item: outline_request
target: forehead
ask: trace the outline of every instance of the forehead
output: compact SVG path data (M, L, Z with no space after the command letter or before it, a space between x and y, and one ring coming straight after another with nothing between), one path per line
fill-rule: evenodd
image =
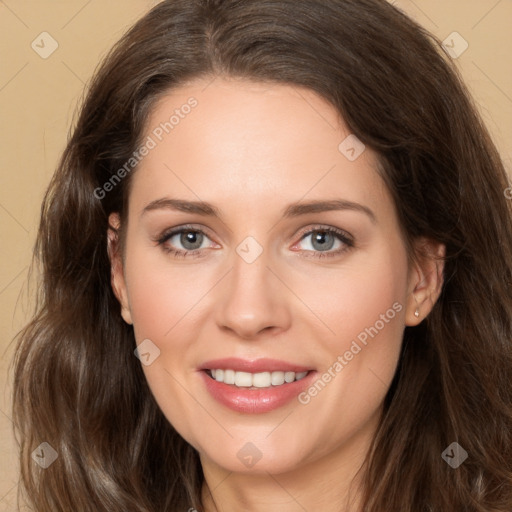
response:
M170 91L155 104L146 123L144 139L152 147L142 159L133 178L132 191L138 205L164 195L204 199L216 204L230 201L248 209L272 203L294 202L304 197L311 199L341 196L345 199L363 202L389 202L383 182L377 172L377 156L355 138L332 105L311 90L293 85L252 82L244 80L216 78L212 81L195 81Z

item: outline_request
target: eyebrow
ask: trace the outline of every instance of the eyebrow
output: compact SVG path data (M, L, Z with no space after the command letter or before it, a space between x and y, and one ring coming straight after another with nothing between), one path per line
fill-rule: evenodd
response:
M283 218L287 219L309 214L330 211L341 211L346 210L364 213L375 224L377 221L376 216L372 210L366 206L355 202L341 199L335 199L331 200L317 200L306 202L299 202L288 205L283 212ZM148 212L163 209L168 209L182 212L214 217L221 219L221 213L215 206L210 203L203 201L193 201L169 198L165 197L152 201L142 209L141 216Z

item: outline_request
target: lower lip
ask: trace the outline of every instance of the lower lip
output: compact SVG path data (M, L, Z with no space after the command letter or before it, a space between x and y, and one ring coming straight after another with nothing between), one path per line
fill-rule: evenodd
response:
M211 378L206 371L200 371L207 389L214 399L223 405L235 411L243 413L262 413L271 411L280 408L288 403L306 389L312 381L316 372L311 370L306 377L296 381L278 386L273 386L266 388L252 389L240 387L219 382Z

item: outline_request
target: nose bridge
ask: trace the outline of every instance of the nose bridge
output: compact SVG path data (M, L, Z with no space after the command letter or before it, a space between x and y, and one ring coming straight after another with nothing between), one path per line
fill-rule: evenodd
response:
M255 336L264 329L286 329L289 325L290 317L285 290L283 286L270 269L273 265L270 250L265 248L253 237L249 236L242 241L235 249L232 259L232 269L226 277L227 283L222 289L222 295L217 305L218 316L217 320L220 327L228 328L234 331L241 337L248 338Z

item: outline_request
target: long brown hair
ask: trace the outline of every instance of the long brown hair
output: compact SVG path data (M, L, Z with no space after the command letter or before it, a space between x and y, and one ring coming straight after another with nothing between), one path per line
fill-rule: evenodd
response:
M131 172L104 195L97 192L130 159L140 142L151 106L166 92L195 78L225 76L306 86L331 103L355 135L378 154L381 172L395 201L402 228L410 245L420 235L446 244L444 287L432 313L417 327L406 327L398 369L385 400L384 414L366 461L363 509L367 512L431 512L438 511L511 512L512 504L512 201L506 199L507 179L503 164L458 74L437 39L384 0L166 0L154 7L117 43L92 80L70 139L43 202L34 263L40 265L42 280L35 317L20 334L15 361L13 411L20 448L23 491L36 511L159 511L202 510L201 491L203 476L197 452L174 430L156 404L136 356L133 328L124 323L110 283L111 270L107 249L108 214L118 212L125 218ZM44 441L59 455L50 466L43 470L30 455ZM468 453L468 458L454 470L440 454L455 441Z

